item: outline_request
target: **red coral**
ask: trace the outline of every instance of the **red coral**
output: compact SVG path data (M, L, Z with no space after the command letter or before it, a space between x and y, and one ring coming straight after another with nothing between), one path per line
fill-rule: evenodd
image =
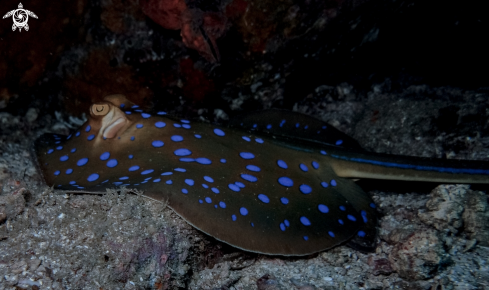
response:
M202 101L206 96L211 94L215 92L215 87L214 82L205 75L205 73L200 70L194 69L194 63L190 58L180 60L180 69L185 81L183 89L183 95L187 98L196 101Z
M223 13L219 12L205 12L197 8L189 9L183 0L142 0L141 4L143 12L153 20L164 28L176 30L181 28L181 36L184 44L188 47L196 50L210 61L214 61L219 60L219 52L216 44L216 40L223 35L226 27L227 19Z

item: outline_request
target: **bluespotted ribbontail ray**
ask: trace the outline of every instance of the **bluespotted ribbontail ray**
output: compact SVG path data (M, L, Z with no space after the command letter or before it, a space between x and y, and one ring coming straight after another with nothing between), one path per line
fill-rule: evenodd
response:
M361 249L371 249L374 245L377 219L375 205L368 195L349 178L370 178L471 183L489 183L489 167L487 162L442 160L369 153L361 149L355 141L321 121L296 113L286 113L276 110L250 114L235 121L230 128L168 117L163 111L153 114L144 112L121 96L108 96L105 101L91 105L89 120L75 133L67 137L45 134L35 142L38 165L47 184L66 191L94 193L104 192L106 187L124 186L144 191L144 195L155 200L168 200L168 205L179 215L195 227L217 239L244 250L275 255L306 255L330 248L348 240Z

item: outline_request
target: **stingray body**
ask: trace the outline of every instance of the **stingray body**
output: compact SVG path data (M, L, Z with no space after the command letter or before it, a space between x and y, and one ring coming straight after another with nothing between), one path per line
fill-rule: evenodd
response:
M489 183L489 167L487 163L474 161L460 162L375 154L363 151L354 140L318 120L296 113L285 114L281 111L270 111L248 115L233 122L234 129L169 117L163 111L152 114L144 112L121 96L106 97L106 102L92 104L89 119L78 131L67 137L45 134L35 142L38 165L47 184L61 190L92 193L105 192L105 188L122 186L142 190L144 195L155 200L167 200L170 207L192 225L217 239L244 250L275 255L304 255L314 253L347 241L366 251L375 246L376 207L368 195L348 177L359 177L448 182Z

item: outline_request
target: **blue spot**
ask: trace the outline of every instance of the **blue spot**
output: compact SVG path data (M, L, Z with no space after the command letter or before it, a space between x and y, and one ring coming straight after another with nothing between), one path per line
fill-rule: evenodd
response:
M369 205L370 207L375 209L376 207L377 206L373 203L370 203Z
M91 174L87 179L89 182L92 182L98 179L99 177L100 176L96 173Z
M312 189L309 185L303 184L300 186L300 190L303 194L307 194L311 193Z
M322 128L323 130L327 128L327 126L322 126Z
M124 183L122 182L113 182L114 185L118 186Z
M232 216L232 220L235 221L236 221L237 218L236 215L233 214Z
M133 155L129 155L128 158L131 159L133 158Z
M299 123L296 123L296 128L297 128L301 125Z
M367 223L368 219L367 221L367 215L366 211L362 210L361 213L361 215L364 221L364 223Z
M180 158L179 160L182 162L193 162L196 160L192 158Z
M286 219L285 218L284 223L288 228L290 225L290 224L288 220Z
M124 108L125 106L125 104L121 104L120 107L120 108Z
M89 125L88 125L85 130L87 132L89 132L91 130L91 126Z
M207 189L208 188L210 187L206 184L202 184L203 187Z
M366 233L363 231L358 231L358 236L363 237L365 237Z
M189 120L181 119L182 124L183 123L187 123L187 124L191 122Z
M63 148L63 146L60 146L56 147L56 150L62 150Z
M207 165L212 163L212 161L211 160L207 158L202 157L200 158L196 158L195 161L200 164Z
M133 141L135 140L135 137L133 136L131 136L130 140Z
M253 154L249 152L241 152L240 154L241 158L246 159L253 159L255 157L254 154Z
M223 201L219 202L219 206L222 208L226 208L226 206L225 202L221 202Z
M102 160L106 160L110 158L110 154L109 152L105 152L101 154L100 159Z
M192 127L188 124L183 124L182 127L186 129L190 129Z
M258 166L252 165L247 165L246 168L247 169L251 171L258 172L262 171L261 170Z
M269 130L273 127L271 126L273 125L269 124L265 127Z
M344 225L344 223L342 219L338 219L338 222L342 225Z
M212 190L212 191L217 194L220 192L219 189L218 189L214 187L210 189Z
M78 159L77 164L78 166L82 166L86 164L88 162L88 158L83 158L79 160Z
M166 126L166 123L162 122L163 121L159 121L155 123L155 127L160 128L162 128Z
M331 231L329 231L328 234L332 237L334 238L335 236L333 232Z
M156 114L159 115L166 115L167 113L163 111L160 111Z
M303 239L306 241L309 239L308 236L303 236Z
M226 159L220 159L221 164L222 163L226 163L227 162Z
M87 139L89 141L93 140L95 137L95 136L96 135L92 134L88 136Z
M56 141L55 144L58 144L62 141Z
M168 180L167 182L166 180L166 184L171 185L172 184L172 180Z
M130 178L126 176L125 176L124 177L120 177L119 180L126 180Z
M164 146L164 142L163 142L159 140L156 140L152 142L152 146L156 148L158 148Z
M153 173L154 170L152 169L146 169L148 170L143 170L145 171L141 172L141 175L145 175L148 174Z
M284 186L289 187L293 186L293 182L290 178L286 177L280 177L278 180L279 184L283 185Z
M208 176L204 176L204 180L206 180L208 182L213 183L214 182L213 178L212 178Z
M183 148L179 149L178 149L174 151L174 154L177 156L187 156L192 154L192 152L190 150Z
M335 144L337 145L341 145L343 142L343 140L337 140Z
M151 117L151 115L146 113L142 113L141 116L146 119L147 118Z
M56 176L60 174L60 171L58 170L54 172L54 176L55 174Z
M154 183L159 182L162 180L158 178L159 179L154 179L153 182L156 182Z
M257 138L254 140L258 143L263 144L264 143L263 139L259 138Z
M310 226L311 224L308 218L304 216L303 216L299 218L301 219L300 220L302 224L306 226Z
M286 162L282 160L278 160L277 163L278 166L284 169L287 169L288 167L286 163L284 163Z
M283 204L288 204L289 202L289 200L285 197L283 197L280 199Z
M257 124L253 124L253 128L256 128L257 126Z
M237 185L233 184L230 184L228 185L229 189L230 189L236 192L239 192L240 190L240 189Z
M328 187L328 183L323 181L324 182L321 182L322 187L327 188Z
M254 227L254 223L252 222L250 223L252 227Z
M47 153L50 154L55 151L53 149L49 149Z
M195 134L194 136L199 139L203 137L202 136L198 134Z
M75 135L76 137L80 136L80 132L78 131Z
M179 142L183 141L183 137L179 135L173 135L172 137L171 135L171 140L175 142Z
M308 170L307 166L306 165L301 163L300 165L300 169L305 172L309 171Z
M246 136L242 136L242 140L243 139L246 141L250 142L250 138Z
M186 172L186 169L180 168L175 168L174 171L181 172Z
M67 169L65 173L67 174L71 174L73 171L73 169L69 168L71 169Z
M339 209L343 211L347 211L346 210L345 206L341 205L340 207L339 205Z
M242 178L247 181L251 182L255 182L259 179L258 178L252 175L246 174L241 174L241 178Z
M170 172L165 172L160 175L162 176L171 175L174 173Z
M319 167L319 166L318 162L314 161L313 160L312 165L314 169L318 169Z
M77 183L74 181L70 181L69 184L72 185Z
M352 221L356 221L356 218L355 217L351 215L347 215L347 218Z
M139 128L143 128L143 124L136 124L136 128L141 129Z
M137 105L133 105L131 108L133 109L138 108L140 107Z
M62 156L60 157L60 161L62 161L63 162L68 160L69 159L67 155Z
M280 124L280 127L282 127L286 121L287 120L283 119Z
M323 155L327 155L327 152L323 150L322 150L319 152Z
M212 203L212 199L209 197L205 197L205 201L208 203Z
M125 114L130 115L133 113L129 111L125 111Z
M221 129L216 128L215 130L214 128L214 133L218 136L225 136L224 130L223 132Z
M109 160L106 164L107 167L112 168L118 165L118 161L116 159L113 159Z
M333 186L337 186L337 183L334 179L330 181L330 184Z
M323 204L319 204L318 206L318 210L322 213L327 213L329 212L329 208L325 205Z
M72 134L71 134L65 139L68 140L72 137Z
M236 185L241 188L244 188L246 186L242 183L237 181L236 183L235 181L235 185Z
M269 199L266 195L262 194L259 194L258 197L258 199L264 203L269 203L270 200Z
M178 123L174 123L173 126L176 128L181 128L182 126L182 125Z
M244 207L241 207L240 210L240 214L244 216L246 216L248 214L248 210Z
M280 229L283 231L285 231L286 227L285 227L284 223L280 223Z
M136 165L132 166L129 168L129 171L132 171L130 172L134 171L139 170L140 167Z
M308 125L306 125L305 124L304 129L308 129Z
M188 190L184 188L183 190L182 188L182 193L187 194L188 194Z
M194 180L190 179L185 179L185 181L184 181L187 185L192 186L194 185Z
M202 205L203 201L204 200L199 199L199 203L201 203Z

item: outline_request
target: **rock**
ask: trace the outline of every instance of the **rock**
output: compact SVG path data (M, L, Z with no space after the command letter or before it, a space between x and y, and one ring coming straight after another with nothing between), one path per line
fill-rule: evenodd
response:
M465 210L462 216L464 224L464 232L468 235L470 239L476 239L480 245L488 247L489 245L489 208L487 195L484 192L468 190L466 196Z
M450 259L444 248L443 242L438 236L437 232L434 230L425 228L423 231L419 231L414 232L401 242L396 244L389 255L389 260L393 270L397 272L401 278L416 280L432 278L436 273L439 270L450 261Z

